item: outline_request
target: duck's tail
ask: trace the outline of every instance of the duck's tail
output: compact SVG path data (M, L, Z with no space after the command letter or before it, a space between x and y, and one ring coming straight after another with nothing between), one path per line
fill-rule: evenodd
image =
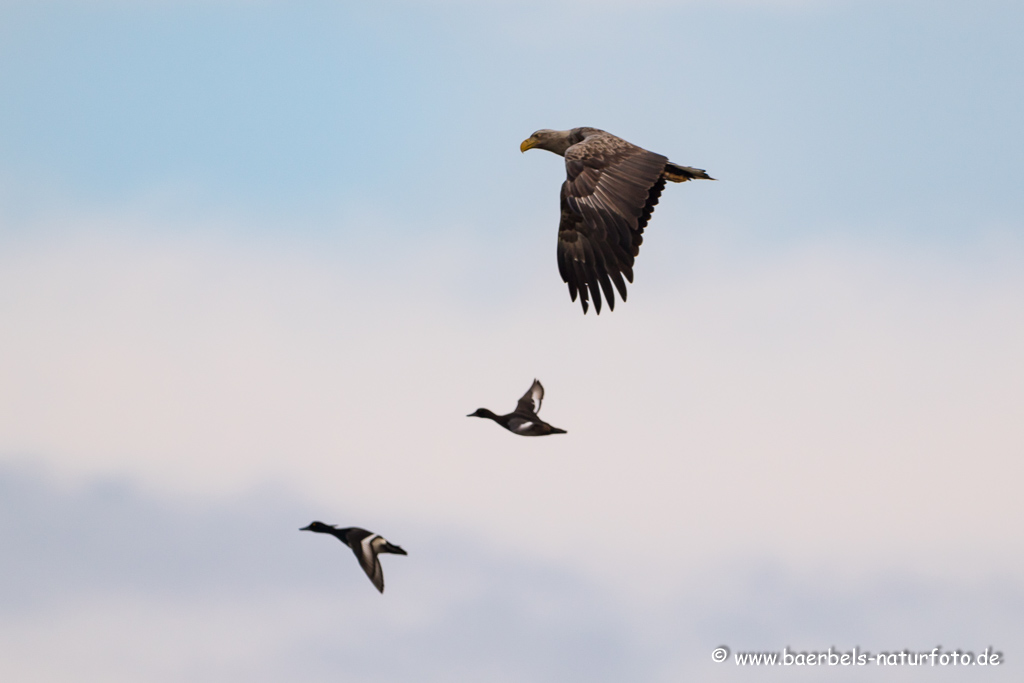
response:
M695 179L701 179L716 180L711 177L702 169L682 166L668 161L662 174L664 178L673 182L683 182Z

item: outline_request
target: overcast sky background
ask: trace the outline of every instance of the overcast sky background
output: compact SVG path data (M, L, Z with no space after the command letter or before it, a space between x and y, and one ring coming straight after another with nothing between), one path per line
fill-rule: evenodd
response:
M671 2L263 1L0 0L0 575L0 679L22 681L684 681L1019 681L1024 631L1024 500L1020 497L1024 440L1024 7L1015 2L756 0ZM558 276L554 253L562 159L517 147L535 128L601 127L720 179L668 187L647 232L627 304L583 317ZM739 650L997 648L1008 660L1000 669L746 669L710 661L712 648ZM332 539L296 531L313 519L373 529L410 552L382 559L388 592L378 595L346 549ZM541 415L569 434L527 440L465 415L482 405L506 413L536 376L548 390Z

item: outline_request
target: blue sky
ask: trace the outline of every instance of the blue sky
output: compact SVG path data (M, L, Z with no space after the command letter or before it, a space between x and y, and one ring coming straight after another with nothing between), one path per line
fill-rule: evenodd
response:
M583 670L594 680L810 680L817 672L739 670L710 662L710 649L987 647L1021 643L1024 549L1019 537L1024 361L1023 52L1019 3L765 1L703 2L208 2L0 2L0 533L5 586L0 594L0 634L18 646L0 655L0 678L25 681L274 680L299 672L307 680L564 680ZM646 234L628 301L609 314L582 316L558 278L554 255L561 159L517 147L535 128L596 125L720 179L668 188ZM411 553L385 559L388 593L378 596L337 542L296 531L313 519L375 529ZM465 415L479 406L507 411L535 376L547 387L543 416L570 433L553 439L521 439ZM875 670L828 673L830 680L879 680ZM892 680L932 680L937 672L902 670ZM941 680L977 680L972 671L942 670ZM1015 679L1010 665L985 674L994 681ZM55 636L70 644L61 659L50 654Z
M1012 3L809 3L805 6L672 4L580 12L577 5L380 3L370 10L345 3L89 3L19 3L4 8L2 142L11 204L34 213L58 201L113 206L155 195L180 210L320 215L348 202L382 203L411 222L425 215L442 221L491 218L503 184L522 191L540 162L520 160L508 140L520 139L537 127L570 127L583 121L615 130L692 163L704 164L742 191L748 202L720 202L715 214L760 225L768 237L815 232L823 224L869 223L895 216L919 232L959 235L965 220L1007 221L1020 214L1019 171L1022 66L1016 37L1021 11Z

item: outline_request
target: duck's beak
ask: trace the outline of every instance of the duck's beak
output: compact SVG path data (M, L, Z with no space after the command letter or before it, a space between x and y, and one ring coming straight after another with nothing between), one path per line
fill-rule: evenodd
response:
M299 529L300 531L311 530L311 526L313 525L309 525L309 526L302 528Z
M536 147L539 142L538 138L530 137L522 142L520 146L521 152L524 152L531 148Z

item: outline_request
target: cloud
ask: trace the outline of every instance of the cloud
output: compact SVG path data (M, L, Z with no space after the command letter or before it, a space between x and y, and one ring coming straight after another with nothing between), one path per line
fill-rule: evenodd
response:
M999 530L1022 510L1013 484L1020 469L1021 344L1019 246L996 243L954 253L824 242L744 256L727 242L680 244L651 233L628 302L611 314L584 317L569 301L549 259L523 259L532 243L504 254L451 234L363 250L346 241L255 239L157 231L157 238L103 230L27 241L5 250L0 277L0 314L8 324L0 350L0 448L7 457L40 460L65 477L119 476L158 491L228 496L274 480L320 503L325 515L341 507L383 524L413 517L492 539L535 559L579 571L629 594L668 592L712 561L763 554L797 566L845 566L851 571L907 570L949 578L1020 569L1023 547ZM520 439L465 415L480 406L507 411L536 376L548 387L543 415L570 433L542 440ZM637 582L635 562L614 544L624 536L660 555Z
M991 577L980 581L938 580L915 574L885 572L854 578L830 572L787 570L764 558L714 565L673 594L650 600L621 600L616 592L564 568L518 556L494 541L413 520L389 535L407 546L409 557L385 557L388 592L377 595L345 548L329 539L297 532L313 505L282 489L263 489L231 500L154 496L123 482L100 479L69 487L37 469L0 467L0 533L6 549L0 560L6 581L0 587L0 634L7 645L0 657L0 676L22 681L250 680L424 680L558 681L577 677L592 680L746 680L736 666L711 663L710 649L725 643L734 650L824 650L831 646L872 650L954 648L978 650L991 645L1006 652L1022 635L1018 616L1024 595L1019 578ZM756 676L771 681L792 680L793 670L761 669ZM863 672L828 670L829 680L859 680ZM659 548L643 548L642 560L647 567L662 561ZM947 680L976 680L976 672L946 670ZM1010 680L1010 667L985 672L994 681Z

